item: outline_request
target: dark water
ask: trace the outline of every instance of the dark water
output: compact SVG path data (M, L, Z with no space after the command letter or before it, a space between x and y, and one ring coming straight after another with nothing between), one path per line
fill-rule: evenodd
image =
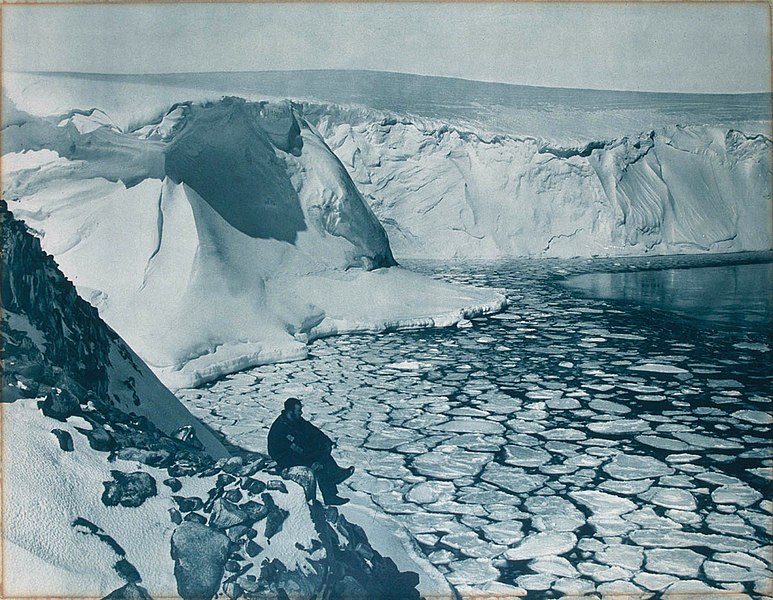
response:
M769 332L773 326L773 263L711 267L612 273L589 273L568 278L564 283L569 289L579 291L583 296L612 300L619 300L644 307L660 309L675 313L686 318L729 329Z

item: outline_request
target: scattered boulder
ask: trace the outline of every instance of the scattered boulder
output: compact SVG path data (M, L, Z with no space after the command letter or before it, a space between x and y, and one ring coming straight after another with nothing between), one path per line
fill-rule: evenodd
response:
M271 538L282 530L284 522L289 515L289 512L277 506L270 494L264 493L262 496L267 511L265 537L270 540Z
M124 473L119 471L111 471L112 481L103 482L104 490L101 501L107 506L114 506L121 505L127 507L138 507L148 498L157 495L157 490L154 478L147 473L143 472Z
M244 523L249 517L247 513L232 503L227 500L221 498L214 502L212 512L210 519L210 524L219 529L226 529Z
M254 495L258 495L262 493L267 489L266 485L263 481L256 479L250 478L246 478L242 483L241 487L245 490Z
M268 481L266 485L267 489L273 491L279 491L282 493L287 493L287 488L283 481L277 479L273 479Z
M138 583L142 581L142 578L134 565L124 558L118 560L114 566L116 573L129 583Z
M106 430L101 425L94 423L91 430L75 427L78 431L87 437L90 447L97 451L109 452L115 448L117 444L111 434Z
M245 546L245 551L249 557L253 558L263 551L263 548L258 544L251 539Z
M192 512L185 515L182 521L189 522L193 522L204 525L207 523L207 518L200 514L195 512Z
M185 513L200 510L203 506L204 502L200 498L196 497L185 497L173 495L173 499L177 505L180 511Z
M61 450L69 452L74 450L73 440L71 435L69 432L59 429L53 429L52 433L57 437L59 444Z
M223 576L231 542L223 533L199 523L185 522L177 527L171 537L171 556L175 563L174 572L179 595L185 600L206 600L212 598L218 592Z
M316 499L316 494L317 482L313 470L308 467L300 466L296 466L285 469L282 473L282 476L286 479L298 483L303 489L307 500L312 500Z
M172 462L174 457L173 453L166 449L144 449L132 447L124 447L115 452L114 458L130 461L136 461L154 467L168 467Z
M240 506L241 510L247 513L250 519L254 522L260 521L268 515L268 508L264 505L252 500L245 503Z
M182 484L179 479L175 478L168 478L163 481L163 484L169 487L173 493L179 492L182 487Z
M80 408L78 399L68 391L64 389L55 388L46 394L45 399L38 402L38 408L42 411L45 416L61 421L66 421L67 417L73 416L79 412Z
M239 489L233 489L224 493L223 497L230 502L234 503L238 503L242 499L243 495Z

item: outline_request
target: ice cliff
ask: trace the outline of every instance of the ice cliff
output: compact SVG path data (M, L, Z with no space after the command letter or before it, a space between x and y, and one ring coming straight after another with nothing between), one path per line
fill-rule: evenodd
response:
M762 134L749 134L719 126L675 125L611 139L591 139L578 144L555 144L536 137L487 134L426 119L379 111L306 103L302 110L341 160L388 233L396 257L463 258L609 256L766 250L773 247L771 232L771 138Z
M23 224L15 220L2 202L0 208L3 230L3 309L0 333L4 351L2 402L3 450L3 591L5 597L102 597L110 599L175 597L198 600L214 597L353 597L403 600L419 598L417 572L401 572L392 560L373 549L364 530L344 519L335 508L324 508L313 499L302 473L280 477L267 457L230 448L234 456L169 393L123 341L99 319L95 309L83 301Z
M54 255L64 273L168 386L190 386L254 364L305 357L307 340L342 331L378 331L390 328L453 324L464 317L496 310L504 304L504 297L493 292L445 284L397 268L384 230L340 163L314 129L288 103L274 104L226 98L209 104L177 103L151 122L126 133L101 109L74 110L52 117L34 117L6 103L3 134L4 193L14 214L37 232L46 251Z

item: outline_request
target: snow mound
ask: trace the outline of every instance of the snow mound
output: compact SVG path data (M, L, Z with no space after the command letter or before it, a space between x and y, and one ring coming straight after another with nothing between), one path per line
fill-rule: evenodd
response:
M308 339L345 331L376 331L400 327L451 325L465 317L500 310L505 301L502 294L440 283L397 269L384 230L326 143L289 103L271 104L226 98L206 104L181 103L132 133L122 132L97 111L70 111L63 116L42 119L17 110L4 129L4 193L14 214L39 233L44 250L54 255L64 273L168 386L189 387L248 366L305 357Z

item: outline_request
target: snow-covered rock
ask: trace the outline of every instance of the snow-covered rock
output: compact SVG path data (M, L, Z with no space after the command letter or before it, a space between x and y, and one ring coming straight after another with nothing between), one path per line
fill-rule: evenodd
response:
M385 232L340 163L314 130L289 103L271 104L228 98L208 104L177 103L158 119L130 134L93 118L93 127L84 127L82 121L91 117L78 110L52 119L33 117L13 108L4 128L4 192L14 214L39 233L44 249L55 256L61 268L79 290L167 384L174 387L190 386L253 365L305 357L308 339L346 331L377 331L401 327L452 325L463 318L500 309L506 301L502 295L472 288L448 285L395 267Z

